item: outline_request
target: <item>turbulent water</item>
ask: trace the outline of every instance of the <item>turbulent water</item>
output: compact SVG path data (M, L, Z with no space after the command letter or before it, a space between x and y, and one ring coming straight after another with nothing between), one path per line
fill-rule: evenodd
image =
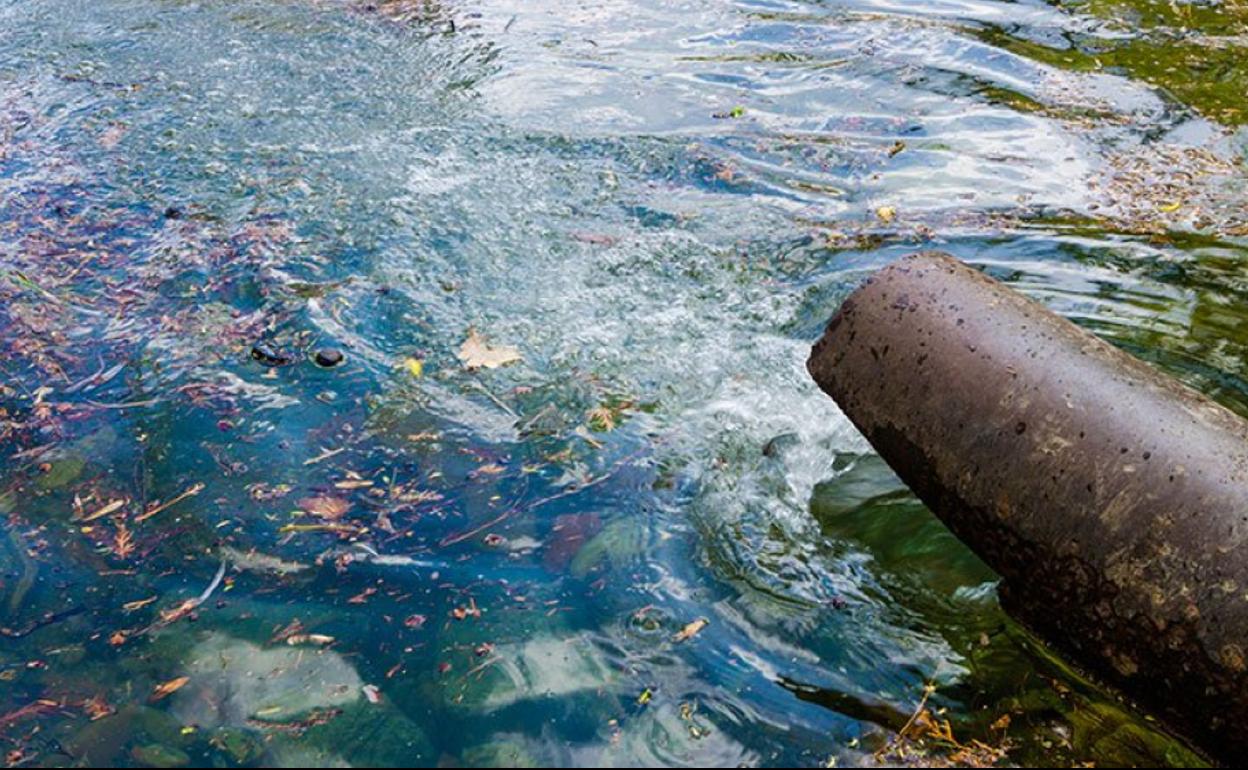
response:
M826 319L867 272L917 248L945 248L1248 415L1245 148L1248 12L1240 2L655 0L335 2L330 0L0 0L0 736L8 765L590 764L799 766L983 760L999 748L1015 764L1184 764L1195 758L1151 721L1054 658L999 611L992 575L908 494L804 372L804 358ZM896 736L924 703L955 738L909 747ZM317 367L316 351L342 349L342 366Z

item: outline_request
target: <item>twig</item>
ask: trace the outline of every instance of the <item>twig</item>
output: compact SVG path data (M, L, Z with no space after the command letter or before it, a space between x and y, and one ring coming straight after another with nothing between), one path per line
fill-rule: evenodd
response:
M10 713L0 716L0 728L6 727L10 724L26 717L39 715L59 708L60 704L55 701L41 699L33 702Z
M85 612L85 608L80 607L51 614L31 623L23 629L16 631L6 628L0 628L0 636L13 639L18 639L26 637L39 630Z
M206 485L202 483L197 483L181 494L165 503L157 505L134 519L136 523L142 522L185 500L195 496L202 492Z
M319 455L304 462L305 467L313 465L342 453L346 448L339 448L334 450L323 450L321 455Z
M223 560L213 580L201 595L195 599L188 600L169 610L161 611L159 619L140 631L140 636L169 625L185 617L207 601L222 583L226 572L227 562Z

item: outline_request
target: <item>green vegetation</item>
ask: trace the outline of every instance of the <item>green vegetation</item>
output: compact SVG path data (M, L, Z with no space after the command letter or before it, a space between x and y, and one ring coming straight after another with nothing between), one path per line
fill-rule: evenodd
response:
M1000 28L985 28L975 33L983 41L1037 61L1063 69L1085 72L1101 71L1118 74L1156 86L1177 101L1210 119L1234 127L1248 122L1248 59L1245 50L1248 32L1248 6L1236 0L1210 5L1136 0L1132 2L1091 0L1061 4L1066 10L1099 18L1114 35L1069 34L1070 48L1057 48L1020 38Z

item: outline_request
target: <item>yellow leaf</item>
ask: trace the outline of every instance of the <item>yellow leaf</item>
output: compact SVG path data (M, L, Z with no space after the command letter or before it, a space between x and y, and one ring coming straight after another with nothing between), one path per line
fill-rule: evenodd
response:
M1157 208L1164 213L1172 213L1177 211L1182 208L1182 202L1180 201L1170 203L1161 205Z
M876 209L876 215L883 223L887 224L893 222L897 215L897 211L895 207L889 206L882 206Z
M416 378L421 378L423 375L423 362L419 359L410 357L405 360L403 365L407 372Z
M459 358L466 368L470 369L485 368L496 368L522 360L522 356L516 348L508 346L497 346L491 345L475 330L470 330L468 338L462 345L458 354Z

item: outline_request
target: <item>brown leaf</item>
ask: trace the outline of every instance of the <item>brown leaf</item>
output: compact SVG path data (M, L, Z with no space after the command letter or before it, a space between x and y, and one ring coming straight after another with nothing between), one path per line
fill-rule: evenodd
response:
M489 476L503 474L506 470L505 466L495 463L489 463L480 466L470 474L474 478L481 476Z
M274 634L270 639L270 643L277 643L285 641L291 637L304 632L305 628L300 620L296 619Z
M700 618L688 624L678 633L673 638L673 642L680 643L691 639L699 634L709 625L709 621L704 618Z
M94 697L83 702L82 707L83 711L87 714L91 721L96 721L116 713L116 709L106 701L103 694L99 694Z
M114 555L118 558L123 560L127 559L134 553L135 547L133 537L131 533L123 521L118 523L117 530L115 534L111 549Z
M516 348L508 346L492 346L475 330L470 330L468 338L462 345L458 354L459 358L466 368L470 369L485 368L496 368L523 360L522 356Z
M169 681L159 685L155 688L150 699L153 702L161 700L176 692L181 689L190 681L189 677L184 676Z
M337 521L350 510L351 504L344 499L326 496L301 499L298 503L299 508L312 515L327 521Z

